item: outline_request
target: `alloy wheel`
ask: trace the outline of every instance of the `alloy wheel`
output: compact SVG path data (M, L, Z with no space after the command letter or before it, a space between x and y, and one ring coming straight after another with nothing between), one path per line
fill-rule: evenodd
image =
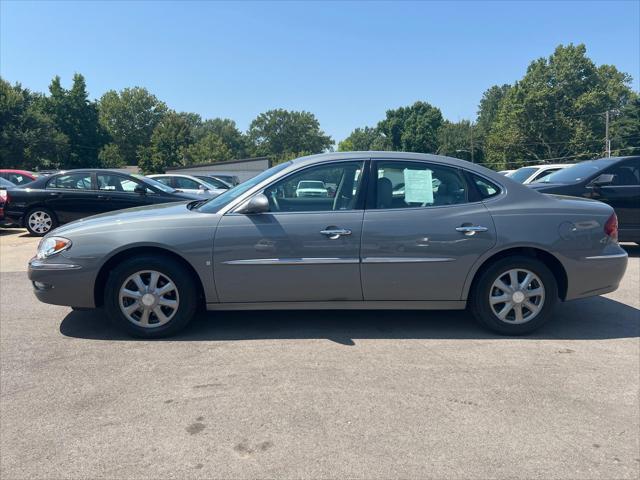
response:
M178 310L179 304L179 297L178 290L175 284L166 274L153 270L144 270L137 272L130 276L123 282L119 291L119 305L122 312L127 319L135 325L144 328L156 328L166 324L174 317Z
M502 321L511 324L523 324L532 320L541 312L545 298L545 288L540 278L528 269L518 268L506 271L498 276L492 285L489 294L489 301L493 314Z
M52 228L53 222L52 218L47 212L38 210L30 213L28 220L28 224L31 230L39 234L45 234Z

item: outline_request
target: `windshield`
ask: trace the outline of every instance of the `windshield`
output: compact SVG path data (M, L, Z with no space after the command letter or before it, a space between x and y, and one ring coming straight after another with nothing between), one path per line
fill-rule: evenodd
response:
M508 176L517 182L522 183L528 179L532 174L539 169L536 167L522 167Z
M16 185L11 182L1 177L0 178L0 188L8 188L13 187Z
M544 173L533 181L532 183L546 183L549 181L549 177L558 170L551 170Z
M213 177L201 176L196 176L196 177L212 187L212 188L216 188L227 189L232 188L230 185L223 181Z
M177 191L171 187L151 178L145 177L141 175L137 174L133 174L132 176L164 192L169 193L174 193Z
M579 182L594 175L612 164L615 160L601 160L585 161L559 171L555 172L551 175L543 180L542 183L563 183L563 184Z
M223 207L249 190L263 181L267 179L290 165L292 161L289 161L275 166L246 181L214 198L213 198L201 206L200 206L198 210L205 213L216 213Z

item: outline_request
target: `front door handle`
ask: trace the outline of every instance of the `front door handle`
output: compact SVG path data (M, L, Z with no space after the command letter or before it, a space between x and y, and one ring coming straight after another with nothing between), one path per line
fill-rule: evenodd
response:
M106 195L98 195L97 198L103 200L110 200L111 198L110 196Z
M347 236L352 234L351 230L339 228L331 227L326 227L328 228L320 231L321 234L326 236L330 239L334 240L339 238L342 236Z
M464 226L456 227L456 231L461 232L468 236L472 236L476 234L474 233L481 232L485 232L489 229L488 228L483 226L476 226L470 225L472 226Z

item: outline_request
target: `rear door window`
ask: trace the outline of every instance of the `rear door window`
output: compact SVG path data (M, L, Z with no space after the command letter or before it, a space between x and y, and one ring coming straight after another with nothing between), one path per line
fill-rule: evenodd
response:
M468 202L468 189L463 177L458 169L434 164L419 162L391 161L378 161L377 166L377 178L375 186L376 192L375 208L380 209L403 208L417 208L459 204Z
M173 187L179 189L183 189L198 190L200 185L199 183L191 179L183 177L173 177Z
M97 179L98 189L102 191L122 192L127 193L133 193L138 185L145 186L141 183L131 178L113 174L98 174ZM148 193L153 193L151 189L146 188Z
M47 187L49 189L62 189L85 190L91 190L92 188L91 173L77 173L75 174L67 174L58 176L53 178L48 182Z

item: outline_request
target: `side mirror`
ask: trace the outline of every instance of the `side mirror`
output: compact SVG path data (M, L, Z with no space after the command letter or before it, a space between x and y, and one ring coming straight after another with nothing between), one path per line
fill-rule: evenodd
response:
M609 185L613 182L614 178L614 174L601 174L601 175L594 179L590 184L592 186L597 187Z
M210 189L205 186L201 184L200 184L198 188L198 190L203 191L207 191Z
M239 207L236 211L236 213L249 214L256 214L269 212L270 208L269 201L267 197L261 193L254 196L246 202Z
M134 192L142 195L146 194L146 187L140 184L137 184L134 189Z

